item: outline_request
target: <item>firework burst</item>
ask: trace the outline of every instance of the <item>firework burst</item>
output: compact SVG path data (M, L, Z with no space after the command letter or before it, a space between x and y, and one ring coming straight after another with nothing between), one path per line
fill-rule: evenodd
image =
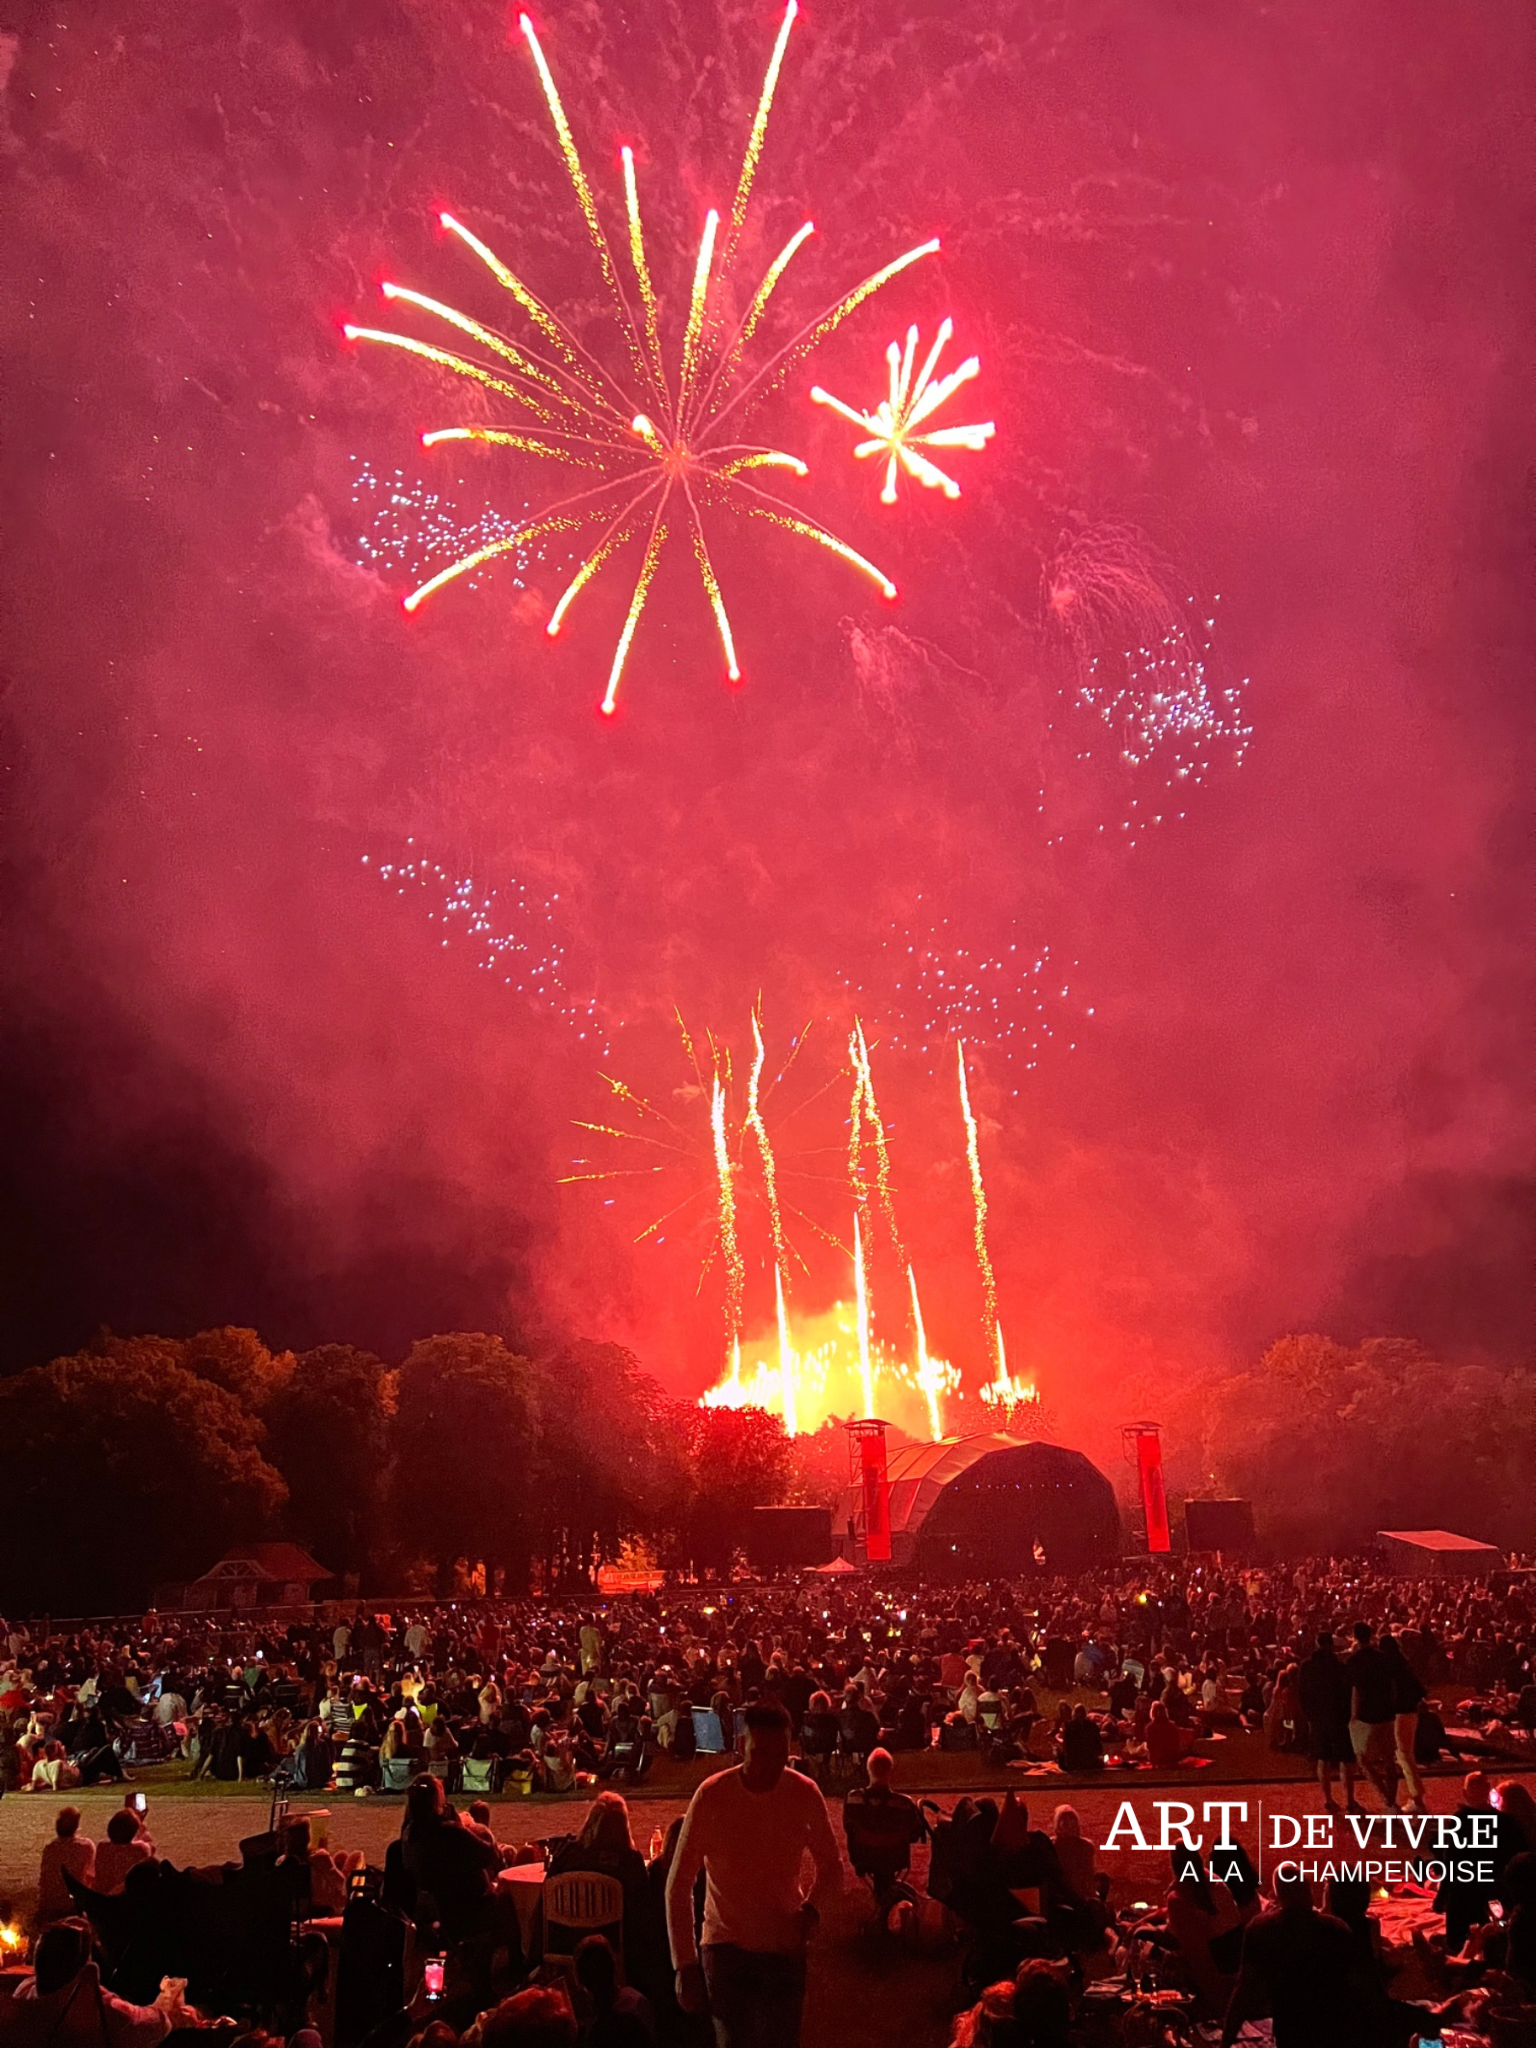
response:
M919 337L916 326L909 327L904 348L894 340L887 349L889 392L871 412L857 410L817 385L811 391L813 401L831 408L868 436L854 447L855 460L884 455L887 461L880 501L889 505L896 502L899 469L927 488L939 488L948 499L959 498L961 486L921 450L958 449L980 452L995 433L994 422L919 430L964 384L979 374L979 358L973 355L945 377L935 379L938 362L953 333L953 323L946 317L916 379L913 373Z
M388 282L383 295L455 330L456 347L442 347L407 333L347 325L346 336L404 351L519 409L501 423L448 425L422 435L424 446L476 441L584 472L581 486L464 554L410 592L402 602L412 612L438 589L505 555L554 536L580 535L587 550L546 625L555 635L577 597L630 542L643 542L638 574L611 665L601 709L611 715L633 640L667 542L685 536L717 628L727 675L740 679L734 636L707 540L709 515L723 510L762 520L833 553L894 598L895 586L881 570L797 506L746 477L777 468L804 477L806 464L784 450L735 438L746 412L873 293L940 245L935 238L903 253L846 292L754 368L751 348L781 277L814 229L806 222L780 251L749 296L735 288L738 249L797 3L788 1L752 124L727 222L712 208L703 222L680 347L670 368L645 238L633 152L622 152L629 265L640 306L634 313L545 54L528 16L519 17L568 175L622 337L624 364L618 373L593 355L566 324L472 231L447 212L440 221L513 299L533 337L518 341L460 310ZM748 310L735 322L727 311L744 299Z

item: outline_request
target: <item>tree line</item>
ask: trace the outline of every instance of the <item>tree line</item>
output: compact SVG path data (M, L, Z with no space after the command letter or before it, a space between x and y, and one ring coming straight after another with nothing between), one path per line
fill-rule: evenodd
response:
M104 1336L85 1350L0 1381L0 1485L9 1527L1 1603L8 1611L105 1612L138 1607L158 1584L196 1579L233 1545L270 1535L300 1540L331 1573L357 1576L362 1590L452 1590L468 1570L509 1591L589 1581L594 1566L641 1538L662 1563L714 1571L730 1564L751 1506L830 1494L827 1446L788 1441L780 1421L758 1411L707 1410L669 1399L622 1346L578 1341L542 1358L525 1357L491 1334L458 1332L420 1340L396 1369L347 1344L275 1353L250 1329L223 1327L182 1339Z
M1509 1549L1536 1549L1536 1373L1479 1362L1446 1363L1413 1340L1377 1337L1349 1347L1320 1334L1288 1336L1270 1346L1256 1366L1193 1386L1167 1413L1170 1454L1202 1467L1200 1489L1251 1498L1260 1539L1278 1552L1359 1551L1382 1529L1443 1528Z
M85 1350L0 1381L0 1496L7 1508L0 1610L97 1613L138 1608L158 1584L195 1580L231 1546L269 1535L296 1539L335 1575L356 1577L363 1592L451 1591L471 1573L506 1591L587 1584L595 1567L637 1542L662 1565L718 1572L734 1560L751 1506L797 1500L835 1504L848 1473L841 1429L789 1441L777 1417L671 1400L620 1345L582 1340L532 1359L490 1334L456 1333L421 1339L397 1368L347 1344L275 1353L250 1329L222 1327L184 1339L103 1336ZM1374 1339L1352 1348L1306 1334L1275 1343L1256 1365L1171 1392L1162 1409L1175 1489L1250 1497L1262 1545L1280 1553L1360 1550L1380 1528L1441 1526L1511 1548L1536 1548L1536 1374L1477 1364L1446 1365L1409 1340Z

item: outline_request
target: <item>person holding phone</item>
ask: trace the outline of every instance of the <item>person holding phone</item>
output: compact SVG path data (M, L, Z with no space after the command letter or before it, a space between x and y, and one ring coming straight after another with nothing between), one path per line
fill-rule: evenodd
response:
M96 1851L94 1889L109 1897L121 1897L128 1872L138 1864L152 1860L155 1854L155 1845L144 1828L139 1814L132 1805L127 1805L110 1816L106 1839Z

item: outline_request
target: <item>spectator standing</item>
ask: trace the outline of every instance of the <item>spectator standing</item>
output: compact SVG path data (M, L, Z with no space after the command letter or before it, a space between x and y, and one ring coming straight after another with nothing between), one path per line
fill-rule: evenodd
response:
M1423 1783L1418 1768L1416 1748L1421 1707L1427 1696L1426 1688L1411 1667L1396 1636L1385 1632L1379 1645L1389 1673L1394 1711L1395 1760L1409 1795L1411 1810L1417 1814L1426 1811Z
M1335 1772L1341 1777L1347 1810L1356 1810L1354 1752L1350 1730L1350 1682L1335 1652L1333 1635L1325 1630L1318 1634L1314 1651L1300 1666L1298 1684L1301 1710L1307 1724L1308 1740L1326 1812L1336 1813L1340 1810L1332 1794Z
M789 1770L790 1726L782 1706L761 1701L746 1709L744 1762L705 1781L692 1796L668 1875L665 1899L678 2002L687 2013L709 2010L718 2048L799 2048L808 1940L818 1915L817 1902L841 1891L841 1861L822 1793L810 1779ZM693 1885L701 1868L706 1881L702 1950L694 1937ZM808 1852L815 1866L815 1886L810 1898L804 1893L803 1868Z
M1372 1625L1361 1621L1352 1629L1356 1646L1345 1666L1351 1692L1350 1733L1356 1757L1390 1812L1396 1806L1396 1697L1393 1670L1385 1656L1374 1646Z

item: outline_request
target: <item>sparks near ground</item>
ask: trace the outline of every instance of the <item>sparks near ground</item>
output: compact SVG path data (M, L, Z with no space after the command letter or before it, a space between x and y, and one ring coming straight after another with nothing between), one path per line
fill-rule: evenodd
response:
M723 1372L702 1398L705 1406L761 1407L781 1416L790 1435L815 1430L834 1415L898 1416L913 1435L944 1436L946 1401L982 1402L1012 1425L1023 1409L1037 1434L1046 1421L1036 1390L1008 1370L999 1322L976 1120L971 1107L963 1046L959 1048L961 1113L983 1302L981 1368L967 1390L960 1372L929 1349L915 1266L898 1221L895 1158L876 1098L872 1048L856 1016L846 1036L846 1062L814 1079L788 1108L779 1092L803 1055L809 1027L796 1035L786 1056L770 1067L761 1013L753 1007L750 1062L735 1063L729 1045L710 1032L697 1043L679 1018L682 1047L692 1075L692 1114L673 1115L614 1077L603 1077L623 1121L579 1122L577 1128L622 1147L623 1164L580 1157L563 1184L649 1181L667 1205L639 1230L634 1241L663 1244L672 1230L697 1230L701 1288L718 1265L721 1281ZM784 1151L788 1125L851 1079L844 1143ZM829 1308L808 1308L803 1298L813 1270L797 1245L806 1231L838 1253L848 1293ZM757 1275L765 1266L771 1275L771 1306Z
M534 347L418 292L386 283L383 294L453 328L481 353L459 353L401 333L348 325L346 336L401 349L523 408L506 425L453 425L426 432L423 445L473 440L592 472L593 482L548 504L509 533L465 554L405 596L408 612L452 580L536 539L600 529L548 620L547 633L557 633L577 596L628 543L644 537L638 575L610 669L601 709L613 713L624 667L667 540L686 534L713 614L729 678L740 680L734 636L707 542L708 514L727 510L766 522L837 555L894 599L896 586L876 566L790 501L746 480L747 473L780 468L803 478L807 467L796 455L735 438L746 413L875 291L939 246L936 238L907 251L863 279L753 369L749 351L787 267L814 230L807 221L779 252L750 296L735 289L737 255L797 1L789 0L770 61L726 222L713 208L703 222L680 349L670 369L644 233L633 151L622 150L629 261L640 309L633 310L544 52L526 14L520 18L573 190L625 346L622 372L611 370L467 227L445 212L440 223L480 260L537 332ZM747 311L734 320L730 310L745 299Z
M995 1375L981 1390L982 1400L1002 1410L1010 1424L1019 1408L1039 1401L1037 1389L1010 1373L999 1315L995 1278L988 1241L988 1207L981 1167L977 1122L971 1106L963 1040L956 1042L960 1104L966 1135L966 1148L974 1212L974 1239L983 1292L984 1317L990 1349L995 1360Z
M881 502L895 503L899 467L925 487L940 489L950 500L960 497L960 485L920 450L927 449L961 449L979 453L996 432L994 422L917 431L963 384L979 374L979 357L971 356L954 371L935 381L938 361L953 332L953 322L946 317L915 381L913 374L919 336L916 326L909 327L904 348L893 340L887 350L889 391L872 412L859 411L817 385L811 391L813 401L831 408L869 436L853 448L856 460L884 454L887 459Z

